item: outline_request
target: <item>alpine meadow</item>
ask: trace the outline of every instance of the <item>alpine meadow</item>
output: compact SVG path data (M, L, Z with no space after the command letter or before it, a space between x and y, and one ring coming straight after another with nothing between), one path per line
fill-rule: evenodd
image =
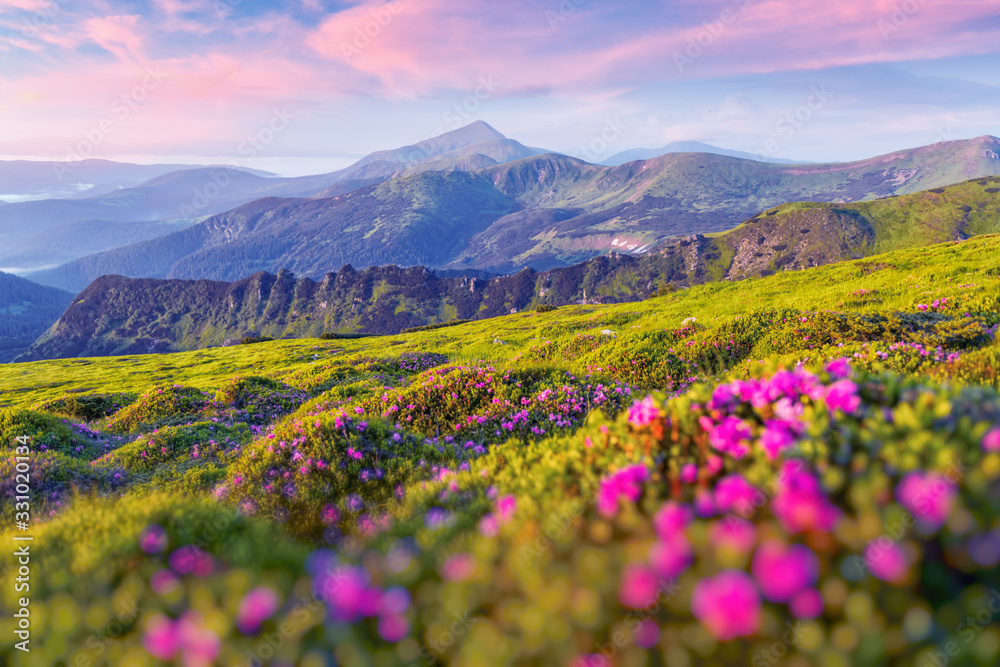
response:
M989 667L1000 664L1000 109L998 3L626 0L612 5L575 0L447 3L443 0L115 0L82 6L57 0L16 0L0 4L0 427L0 664L16 667L494 667Z

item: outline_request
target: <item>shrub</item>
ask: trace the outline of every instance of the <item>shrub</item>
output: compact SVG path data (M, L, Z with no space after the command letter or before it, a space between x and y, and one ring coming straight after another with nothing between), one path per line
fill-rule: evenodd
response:
M241 338L240 342L245 345L265 342L269 342L275 340L273 337L254 335L249 335Z
M211 422L201 422L188 425L165 427L140 437L103 456L94 463L123 469L131 473L149 472L166 463L180 463L190 459L202 463L209 461L224 461L233 457L250 438L250 428L245 425L226 426Z
M53 399L36 404L35 408L42 411L66 415L73 418L88 422L96 421L112 415L136 401L139 394L131 393L100 393L85 395L68 395L58 399Z
M120 487L126 481L119 471L111 468L94 469L89 464L67 455L50 449L46 451L32 451L27 457L28 461L18 461L19 456L12 452L0 455L0 497L4 498L6 511L0 517L0 531L12 528L15 520L14 501L17 486L22 480L18 478L19 471L24 469L23 464L27 463L30 504L30 515L36 521L49 519L66 506L73 492L88 493L106 493Z
M550 304L541 304L535 307L535 311L538 313L546 313L556 311L558 307Z
M109 431L120 433L132 433L158 427L175 425L201 419L216 410L218 406L212 401L211 394L196 388L179 385L160 385L149 390L134 403L116 413L109 421L107 427Z
M396 489L417 475L431 475L431 466L447 464L455 460L455 453L413 434L399 430L380 420L356 421L344 416L325 415L283 422L270 434L254 442L230 468L224 495L244 513L269 516L278 519L296 537L335 542L363 511L370 516L385 511L396 497Z
M229 416L230 420L257 425L263 425L271 423L280 417L293 412L309 398L309 394L273 379L252 377L237 377L230 380L229 384L219 391L215 398L217 404L230 406L233 412Z
M18 437L27 436L30 440L31 451L50 451L59 452L77 458L91 458L101 454L114 445L108 439L100 438L99 434L80 424L74 424L69 421L47 413L31 410L0 410L0 455L16 447Z
M630 395L631 388L615 383L604 383L590 377L580 378L564 371L535 369L501 371L489 366L463 366L433 369L417 377L408 385L361 401L359 410L384 417L431 437L454 437L461 440L469 439L481 444L500 443L514 436L523 441L540 439L555 433L573 429L595 408L615 415Z

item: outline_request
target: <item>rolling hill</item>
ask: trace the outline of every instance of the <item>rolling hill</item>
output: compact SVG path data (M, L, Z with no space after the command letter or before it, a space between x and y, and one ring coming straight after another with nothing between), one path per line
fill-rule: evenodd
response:
M10 274L0 272L0 364L10 361L26 350L39 336L55 322L72 301L72 294L48 287L39 285Z
M451 320L484 319L545 305L615 303L642 300L660 291L670 291L715 281L753 278L975 236L1000 233L1000 176L909 195L855 204L798 203L779 206L751 218L734 230L713 236L693 235L639 256L616 252L571 266L540 272L530 269L494 278L442 277L425 268L373 267L357 270L349 265L316 281L284 270L276 275L262 272L238 281L132 279L119 276L102 276L81 293L56 325L18 360L195 349L234 342L251 332L277 338L317 336L325 332L395 334L407 328L437 324ZM260 219L243 218L239 234L252 234ZM442 182L475 178L469 174L435 175ZM506 203L482 200L477 210Z
M540 270L570 265L612 251L640 254L675 237L726 231L759 212L790 201L849 202L906 194L1000 173L1000 139L985 136L975 140L948 142L851 163L820 165L781 165L699 153L683 153L607 168L556 154L533 156L471 172L419 172L326 198L259 200L165 237L90 256L32 277L40 282L77 291L101 275L117 274L135 277L236 280L257 271L290 270L316 279L348 263L358 267L387 264L510 273L527 266Z
M606 166L618 166L634 161L643 161L652 159L672 153L706 153L751 160L781 164L796 164L800 162L785 159L771 158L757 154L720 148L700 141L676 141L659 148L637 148L624 151L615 154L600 163Z

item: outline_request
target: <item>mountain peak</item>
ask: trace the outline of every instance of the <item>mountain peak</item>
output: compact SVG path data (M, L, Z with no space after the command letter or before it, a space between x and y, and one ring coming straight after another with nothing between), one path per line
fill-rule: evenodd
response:
M418 148L433 147L439 150L449 151L457 149L495 141L510 141L507 137L485 122L481 120L415 144Z

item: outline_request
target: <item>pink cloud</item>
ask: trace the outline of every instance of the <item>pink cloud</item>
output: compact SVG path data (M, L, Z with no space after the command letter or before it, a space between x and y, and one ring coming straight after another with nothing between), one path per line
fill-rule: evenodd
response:
M403 95L422 95L438 89L474 87L479 77L492 75L512 88L568 88L637 80L670 80L695 75L722 75L828 67L993 52L999 37L998 31L969 32L961 27L969 22L997 14L998 0L919 4L916 12L897 14L898 0L857 0L833 3L823 0L767 0L704 6L705 17L689 26L666 26L652 16L645 31L612 30L615 16L604 14L605 8L583 5L551 24L544 10L535 3L512 2L501 20L480 2L455 3L448 0L411 0L387 5L381 0L364 0L352 8L328 17L308 39L307 44L327 59L342 62L380 82L387 92ZM675 55L685 58L690 40L704 45L692 48L693 58L678 69ZM715 23L715 35L707 30L704 23Z
M83 30L89 39L106 50L114 54L122 61L136 61L140 59L144 50L144 40L137 30L137 25L140 19L138 15L110 16L87 19L83 24Z

